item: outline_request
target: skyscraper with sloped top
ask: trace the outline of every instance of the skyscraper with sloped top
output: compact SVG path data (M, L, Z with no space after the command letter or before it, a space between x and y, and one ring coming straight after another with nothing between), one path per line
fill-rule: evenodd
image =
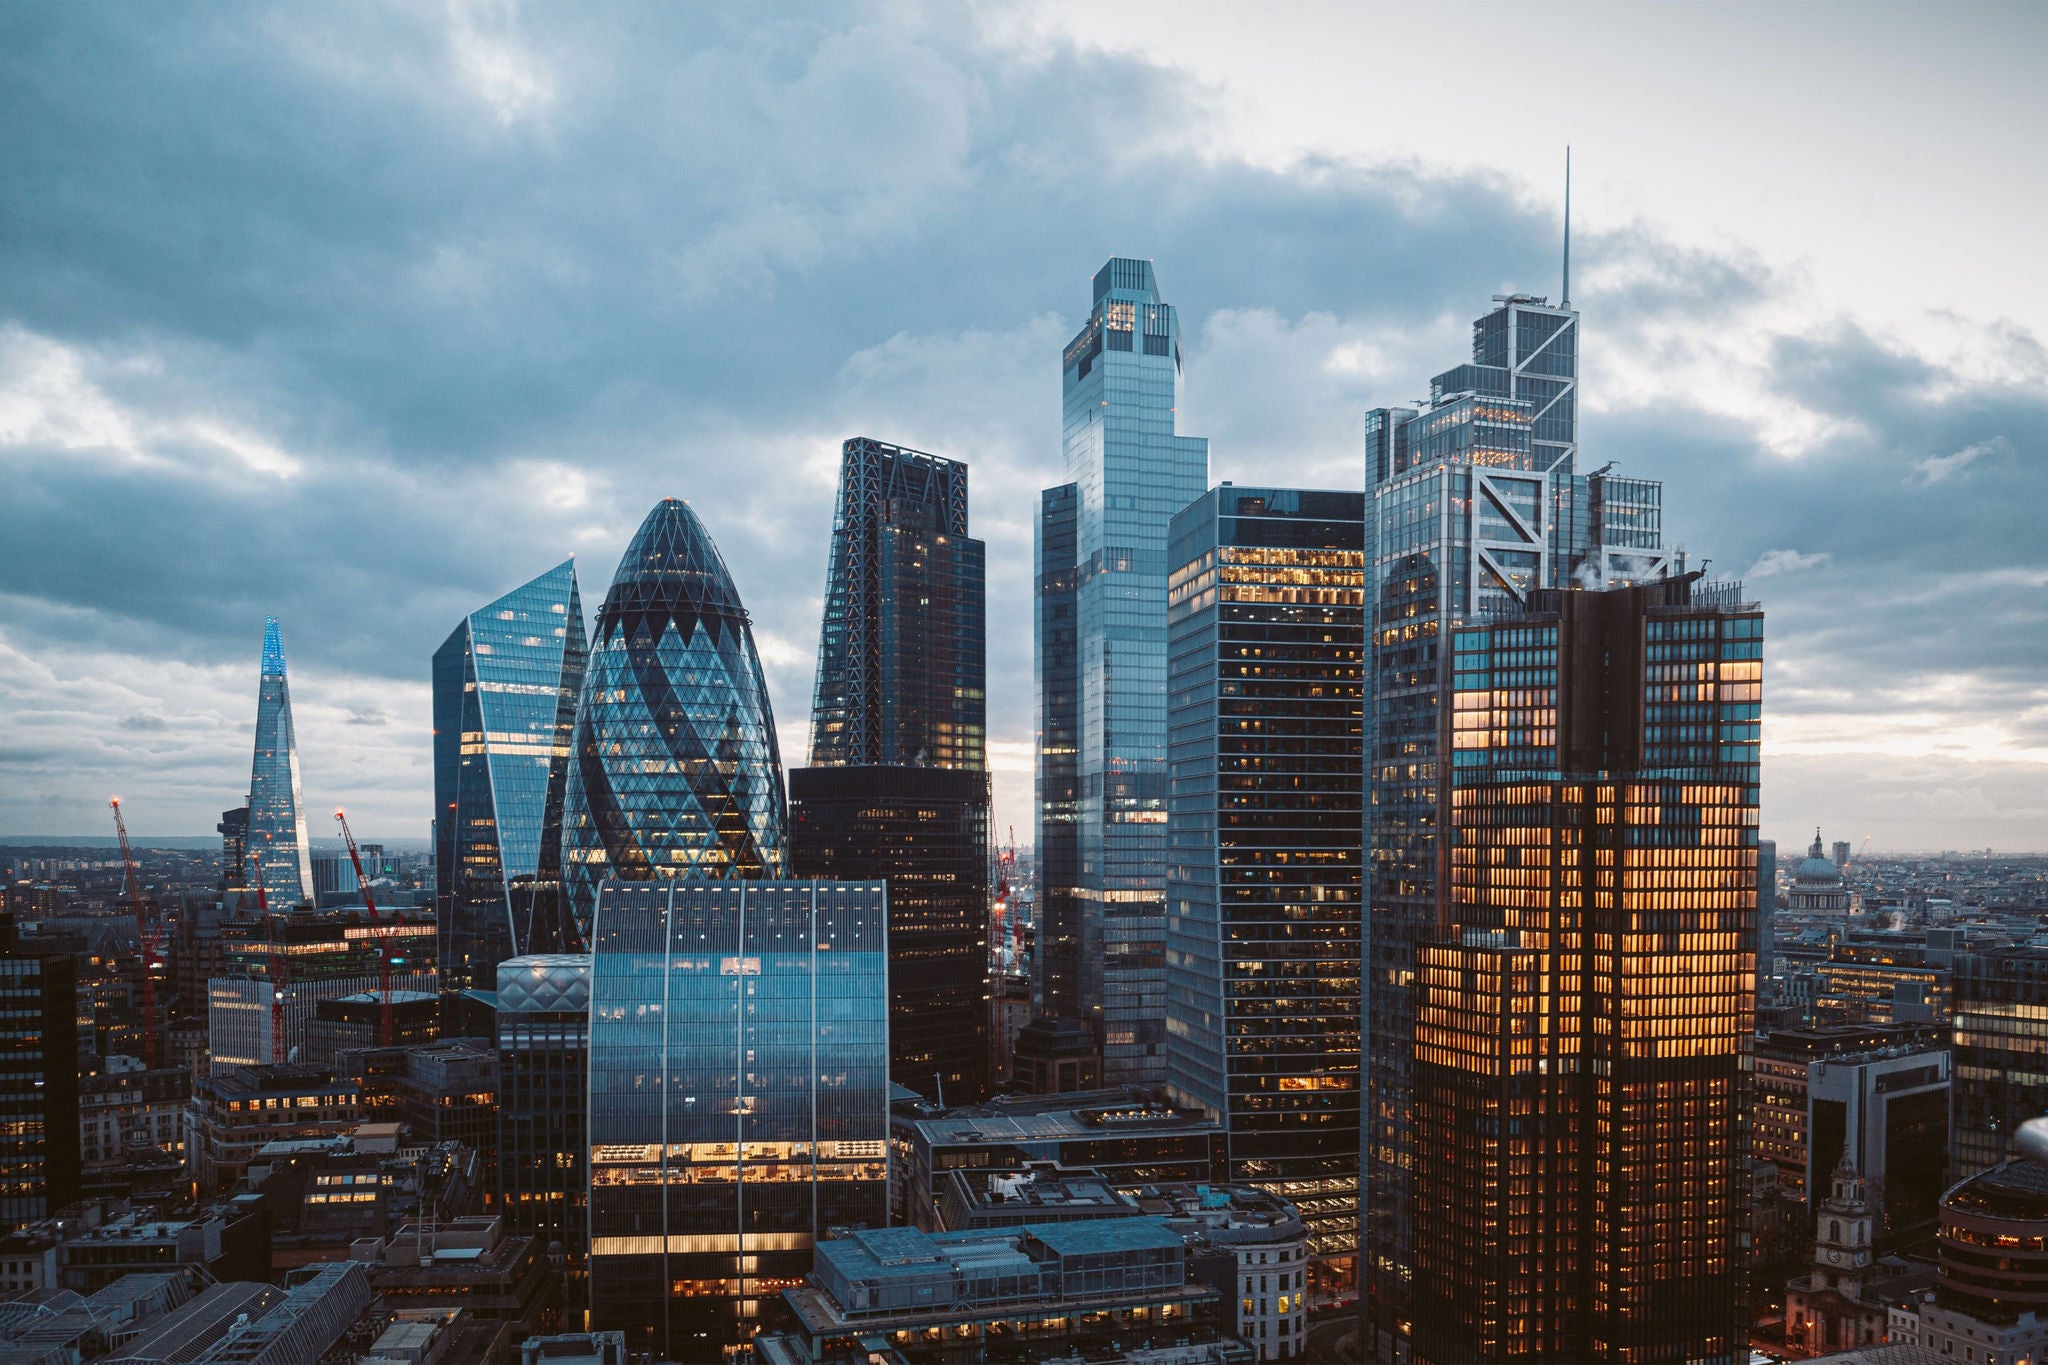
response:
M302 786L280 623L275 617L267 618L262 650L258 706L249 801L247 852L260 869L261 883L271 905L283 909L314 897L310 842L303 806Z
M575 711L587 657L586 631L573 561L566 561L465 616L433 657L438 957L444 998L471 989L494 990L499 963L523 953L559 950L565 937L559 924L562 822Z

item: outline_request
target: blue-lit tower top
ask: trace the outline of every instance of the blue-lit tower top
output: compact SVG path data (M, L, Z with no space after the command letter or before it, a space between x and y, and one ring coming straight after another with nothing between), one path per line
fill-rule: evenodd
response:
M262 648L258 706L249 801L248 854L256 860L268 901L282 909L312 898L314 889L308 832L303 809L302 785L279 620L267 617Z
M564 880L579 929L587 937L601 881L680 877L713 879L781 877L787 866L786 806L782 768L770 701L748 617L716 546L689 505L672 497L655 506L628 547L597 618L572 745L563 835Z

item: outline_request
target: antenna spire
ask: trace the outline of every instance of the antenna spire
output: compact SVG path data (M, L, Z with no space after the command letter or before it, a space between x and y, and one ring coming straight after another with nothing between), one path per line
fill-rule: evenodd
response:
M1562 308L1568 312L1570 308L1569 288L1570 266L1570 169L1571 158L1570 146L1567 145L1565 163L1564 224L1563 247Z

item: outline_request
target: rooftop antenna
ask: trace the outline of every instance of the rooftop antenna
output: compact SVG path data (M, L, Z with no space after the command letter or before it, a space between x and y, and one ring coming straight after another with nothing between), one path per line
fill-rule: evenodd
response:
M1565 166L1564 227L1563 246L1562 311L1569 311L1570 241L1570 146L1567 144Z

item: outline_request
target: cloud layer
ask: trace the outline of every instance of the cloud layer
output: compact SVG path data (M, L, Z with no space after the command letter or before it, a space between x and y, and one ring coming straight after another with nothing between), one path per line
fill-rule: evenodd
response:
M310 802L346 802L376 836L423 837L429 810L427 660L461 614L573 552L593 611L632 527L660 495L690 498L718 540L755 618L789 757L802 754L838 441L865 433L970 461L975 531L990 543L992 719L1000 822L1029 842L1031 521L1039 488L1060 478L1057 352L1088 302L1087 277L1112 252L1153 257L1188 334L1182 429L1212 438L1212 477L1356 487L1362 410L1411 398L1466 349L1469 322L1498 288L1552 289L1557 221L1503 177L1310 157L1276 168L1216 154L1217 101L1182 73L938 10L369 9L15 6L0 12L0 428L0 833L92 832L118 789L143 833L201 833L245 789L262 616L284 617ZM2048 557L2034 523L2048 496L2048 355L2030 330L1930 314L1922 332L1879 334L1738 248L1706 253L1635 227L1575 241L1574 301L1586 315L1587 457L1666 481L1667 533L1726 570L1749 568L1770 611L1767 826L1826 823L1890 846L2048 846Z

